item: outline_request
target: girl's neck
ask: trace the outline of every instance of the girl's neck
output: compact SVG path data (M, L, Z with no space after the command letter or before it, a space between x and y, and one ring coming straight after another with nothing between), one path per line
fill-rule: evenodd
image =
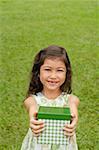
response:
M62 93L61 90L57 91L45 91L43 90L42 92L44 96L48 98L49 99L55 99Z

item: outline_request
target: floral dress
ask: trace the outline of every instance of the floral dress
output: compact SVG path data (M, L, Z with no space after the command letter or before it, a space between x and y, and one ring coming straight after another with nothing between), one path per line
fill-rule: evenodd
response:
M71 138L70 136L69 145L53 145L47 144L49 145L45 144L37 144L37 138L33 136L33 134L31 128L29 128L28 132L25 137L22 144L21 150L78 150L76 140L76 134L74 134ZM39 107L40 106L59 107L63 107L65 105L69 106L68 103L68 99L69 95L64 95L63 93L55 99L53 100L47 98L40 92L38 93L36 94L38 95L33 95L33 96L35 99Z

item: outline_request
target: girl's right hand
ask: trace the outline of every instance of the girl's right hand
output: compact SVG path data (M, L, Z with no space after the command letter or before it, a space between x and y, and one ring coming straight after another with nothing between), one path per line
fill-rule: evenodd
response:
M30 127L32 131L34 136L36 136L36 137L40 135L40 134L44 129L44 122L40 120L37 120L36 116L38 116L36 114L38 113L35 113L33 118L30 119Z

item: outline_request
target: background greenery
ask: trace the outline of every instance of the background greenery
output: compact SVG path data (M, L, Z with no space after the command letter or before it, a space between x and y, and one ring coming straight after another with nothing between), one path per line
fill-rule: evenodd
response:
M98 45L99 47L98 38L99 26L98 15L98 7L99 1L93 0L0 0L0 42L0 65L1 69L0 78L0 90L1 94L0 105L0 150L19 150L23 139L29 127L29 123L28 116L23 106L23 101L25 97L28 86L29 80L29 76L32 65L33 59L36 52L45 47L52 44L60 45L66 48L68 52L72 64L73 76L73 92L80 98L79 115L79 122L77 130L77 139L79 150L98 150L99 147L98 142L98 133L99 129L98 122L98 89L99 81L98 83L99 71L98 72L99 64L99 58Z

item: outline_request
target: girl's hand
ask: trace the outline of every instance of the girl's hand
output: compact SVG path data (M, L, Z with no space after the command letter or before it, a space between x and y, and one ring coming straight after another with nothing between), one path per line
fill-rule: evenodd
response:
M63 131L64 129L64 134L67 136L73 136L75 132L78 120L78 110L77 109L79 104L79 100L76 96L72 95L70 96L69 97L69 103L71 114L72 117L71 122L70 124L64 126Z
M74 135L76 129L77 121L78 120L73 114L72 117L71 124L66 124L63 129L64 133L64 135L69 136L70 136L70 137Z
M36 136L36 137L40 135L40 134L44 129L44 122L42 121L36 120L37 118L36 117L37 113L35 113L33 118L30 119L30 127L32 131L34 136Z

